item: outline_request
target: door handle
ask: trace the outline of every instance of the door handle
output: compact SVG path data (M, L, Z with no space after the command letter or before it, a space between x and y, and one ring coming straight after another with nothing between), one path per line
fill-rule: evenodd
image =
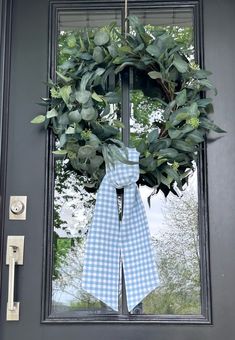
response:
M24 243L24 236L8 236L7 241L7 245L6 264L9 265L8 289L8 296L7 309L6 320L9 321L15 321L19 320L19 315L20 303L14 301L15 291L15 269L16 265L23 265Z

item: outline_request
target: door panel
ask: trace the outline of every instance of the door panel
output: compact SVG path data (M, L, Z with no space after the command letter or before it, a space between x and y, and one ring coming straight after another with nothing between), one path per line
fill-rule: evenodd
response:
M200 320L183 319L184 325L179 320L167 318L155 321L125 320L119 320L99 321L91 317L86 323L81 320L67 319L45 320L41 302L47 298L43 293L50 290L42 273L47 260L43 255L48 240L44 228L48 203L45 192L48 166L46 154L48 149L45 132L29 124L33 116L39 112L37 103L40 96L46 96L47 92L44 83L47 79L48 51L48 0L33 0L13 1L12 12L12 33L11 48L11 69L9 75L9 108L7 88L8 75L1 70L4 82L1 86L5 88L5 95L0 97L3 103L4 123L4 130L9 133L3 141L3 151L7 153L7 159L2 157L3 164L2 171L7 165L7 170L1 180L1 193L4 197L1 214L3 232L1 306L1 320L0 337L4 340L11 340L15 337L27 340L39 340L73 338L81 338L93 339L99 337L103 339L154 339L197 340L201 338L207 340L218 340L224 337L229 340L233 340L233 313L234 299L233 288L235 280L234 247L235 238L233 230L234 212L233 205L234 199L233 180L232 176L235 157L233 152L234 138L231 133L234 127L233 102L233 95L235 91L233 62L234 48L232 41L234 26L232 14L235 6L232 1L226 0L222 3L218 1L203 0L203 15L205 62L206 68L213 71L213 80L218 90L218 95L215 99L215 119L228 133L212 143L209 138L207 147L208 151L208 183L202 177L202 184L208 189L209 199L210 244L213 324L200 324ZM20 311L20 321L10 322L6 320L6 312L8 273L8 268L5 264L6 240L8 235L25 235L25 245L24 266L17 269L16 300L21 302ZM9 199L10 195L28 195L27 221L14 221L8 219ZM85 8L85 4L81 2L81 7ZM90 1L87 6L94 6ZM9 10L12 3L8 1ZM4 0L0 4L7 4Z

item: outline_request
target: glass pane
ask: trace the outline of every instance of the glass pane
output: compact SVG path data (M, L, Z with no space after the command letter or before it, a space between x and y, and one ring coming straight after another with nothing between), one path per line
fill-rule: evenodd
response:
M160 276L160 287L150 294L133 310L131 314L201 314L201 305L200 260L198 226L198 199L197 174L196 169L188 186L180 198L170 195L166 200L162 194L158 194L151 198L151 208L148 207L147 198L151 193L151 189L145 186L140 187L141 194L144 202L149 222L157 264ZM84 189L84 178L72 171L67 162L59 159L55 160L54 169L55 183L54 188L53 263L52 294L52 312L54 316L69 317L99 314L114 314L113 310L100 301L83 291L81 287L81 277L83 265L83 255L87 232L92 216L95 200L95 194ZM146 9L131 9L130 14L138 15L150 31L158 27L166 29L179 40L183 43L192 63L194 62L193 23L193 12L187 8L179 9L168 8ZM70 34L75 35L86 28L93 28L107 25L114 20L121 27L121 17L119 11L113 10L79 10L67 11L59 14L59 25L57 65L61 65L66 59L63 49ZM144 93L136 89L141 78L136 72L131 78L131 114L130 121L132 142L137 133L148 131L153 121L161 116L162 108L147 92L148 88ZM120 119L120 108L114 106L111 111L109 119ZM112 79L108 85L112 86Z
M144 185L140 187L142 198L147 212L156 260L160 278L160 286L148 296L133 310L131 314L162 314L166 315L201 314L200 257L198 227L198 193L196 164L195 171L190 179L188 187L177 197L170 193L166 199L163 194L159 193L151 198L151 209L148 205L147 198L153 190ZM165 30L182 43L182 49L187 53L190 60L194 64L193 21L193 12L188 9L156 8L158 9L148 9L130 10L131 15L137 15L145 25L146 29L150 32L160 28ZM134 144L138 134L148 132L154 121L161 118L163 106L154 99L154 82L147 83L143 76L134 71L132 76L131 104L131 118L130 122L131 130L131 143ZM144 92L137 89L141 82L145 82Z
M69 316L96 314L106 314L115 313L112 309L85 292L81 287L81 278L83 267L83 262L84 248L88 227L91 219L95 201L95 195L91 189L84 190L84 178L72 170L68 163L60 159L56 159L54 167L55 184L54 185L54 207L53 262L52 295L52 315L71 317ZM114 10L107 10L103 11L97 10L77 10L75 11L67 11L59 15L58 49L57 58L57 66L62 65L66 60L66 50L68 38L72 35L73 36L87 28L95 28L110 24L113 20L120 26L121 20L120 13ZM109 115L109 120L118 118L119 109L113 105ZM112 86L112 79L109 85Z

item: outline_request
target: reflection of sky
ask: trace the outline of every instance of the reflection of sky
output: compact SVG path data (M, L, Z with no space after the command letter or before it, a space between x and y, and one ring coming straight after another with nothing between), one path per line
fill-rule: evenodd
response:
M164 223L164 220L163 211L166 204L167 200L162 192L159 192L158 194L151 197L151 207L149 207L147 200L148 196L152 193L152 189L145 186L144 188L143 186L139 188L141 195L145 208L149 224L151 235L157 235L162 232L165 227L163 221ZM195 171L189 181L189 185L186 187L185 191L189 191L194 190L192 191L197 192L197 172ZM169 194L168 198L169 197L175 196L173 194Z
M146 186L142 186L139 188L141 195L142 199L145 209L149 224L151 235L157 235L163 231L164 225L164 220L163 211L165 207L167 202L167 198L165 198L163 193L161 192L151 197L151 206L149 207L147 200L148 196L152 193L152 189ZM60 217L62 220L67 222L67 229L70 231L71 235L76 236L77 230L80 226L80 228L84 227L87 223L88 216L87 215L88 211L87 207L84 207L81 200L76 199L76 193L72 192L75 196L73 201L67 202L63 202L60 212ZM186 187L185 191L194 190L192 191L197 192L197 174L196 170L192 176L191 176L188 187ZM65 231L62 229L57 231L60 237L66 237L67 235ZM168 197L172 197L174 195L170 193Z

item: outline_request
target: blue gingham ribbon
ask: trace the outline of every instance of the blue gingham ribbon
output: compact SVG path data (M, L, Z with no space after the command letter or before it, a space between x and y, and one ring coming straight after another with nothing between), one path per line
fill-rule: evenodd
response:
M128 159L138 163L133 165L127 165L121 162L116 162L115 167L107 170L97 195L97 199L91 226L88 235L86 248L82 282L82 288L109 306L114 310L118 311L119 280L120 266L120 257L123 264L128 310L130 311L146 296L154 289L158 286L158 276L155 262L152 250L149 228L145 211L136 182L139 177L139 153L134 149L128 147ZM124 204L122 221L120 222L119 218L116 188L124 188Z

